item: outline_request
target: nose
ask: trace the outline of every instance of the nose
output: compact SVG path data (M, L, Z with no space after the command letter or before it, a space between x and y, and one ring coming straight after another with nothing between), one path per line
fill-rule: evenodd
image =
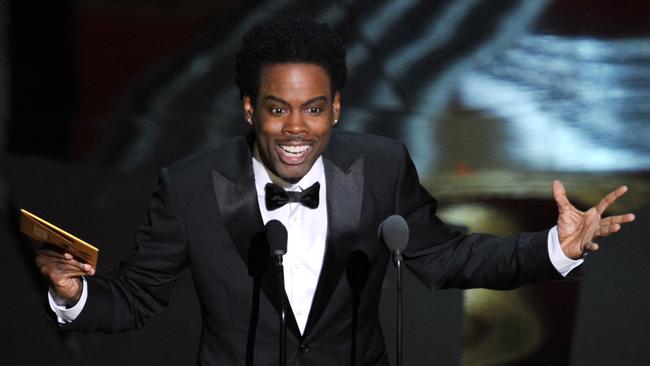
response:
M287 118L283 127L283 133L291 135L305 135L308 131L307 124L302 113L296 112L291 112Z

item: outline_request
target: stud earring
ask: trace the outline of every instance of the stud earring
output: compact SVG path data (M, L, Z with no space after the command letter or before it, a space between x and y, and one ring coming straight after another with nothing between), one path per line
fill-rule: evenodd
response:
M336 125L338 123L338 119L336 119L333 121L333 125Z

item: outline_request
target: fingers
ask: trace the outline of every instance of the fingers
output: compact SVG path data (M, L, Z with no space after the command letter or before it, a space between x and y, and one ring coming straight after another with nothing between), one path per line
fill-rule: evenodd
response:
M605 218L600 221L601 226L604 225L623 224L631 222L635 220L635 215L630 213L631 214L628 214L612 216Z
M604 197L595 207L598 213L602 215L605 211L611 205L628 190L627 186L620 186L615 190Z
M600 227L598 231L595 235L597 237L605 237L609 235L619 231L621 229L621 225L619 224L615 224L611 225L605 225Z
M559 207L561 208L567 205L571 205L567 197L565 188L563 184L558 180L554 180L552 183L552 191L554 199Z
M584 250L586 252L595 252L599 250L599 246L597 243L593 242L590 242L585 245Z
M49 278L51 282L58 283L62 280L66 280L75 277L79 277L87 275L93 275L88 271L84 271L74 264L62 263L63 262L52 263L48 262L44 263L40 262L39 264L39 268L42 274Z
M63 253L49 249L39 249L36 251L37 255L37 261L39 256L43 256L43 261L48 260L54 262L63 262L75 265L85 272L89 272L92 268L94 274L94 270L90 264L85 263L77 261L72 254L67 252Z
M601 220L599 229L594 236L605 237L613 233L618 232L622 228L622 224L628 223L634 221L635 217L634 214L627 214L623 215L619 215L606 218Z
M95 274L95 269L90 264L79 262L69 253L61 253L54 251L45 249L37 250L36 264L44 275L45 275L51 278L53 273L57 277L63 277L70 278L70 277L87 275L91 276Z

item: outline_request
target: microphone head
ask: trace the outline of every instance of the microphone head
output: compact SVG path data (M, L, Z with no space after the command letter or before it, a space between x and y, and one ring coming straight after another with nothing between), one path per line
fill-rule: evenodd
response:
M404 218L398 215L391 215L380 224L378 232L380 240L384 242L387 247L393 252L397 250L401 251L405 249L408 243L409 237L409 229L407 223Z
M280 221L276 220L270 220L265 226L267 239L269 246L270 254L274 256L281 256L287 253L287 241L288 235L287 231L285 227Z

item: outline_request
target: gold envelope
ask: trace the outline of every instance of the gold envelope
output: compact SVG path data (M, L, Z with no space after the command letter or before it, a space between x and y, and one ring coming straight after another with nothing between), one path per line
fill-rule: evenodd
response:
M53 245L71 254L79 261L90 264L95 270L98 261L99 249L33 214L21 208L20 213L20 231L35 240Z

